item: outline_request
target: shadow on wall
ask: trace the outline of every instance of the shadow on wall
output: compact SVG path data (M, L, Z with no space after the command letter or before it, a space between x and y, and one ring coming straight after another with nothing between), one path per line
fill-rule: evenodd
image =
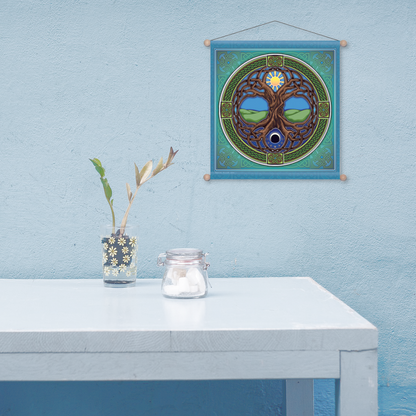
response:
M238 415L275 416L283 416L284 401L282 394L283 380L258 380L230 381L162 381L144 382L140 381L94 382L0 382L0 415L27 416L74 416L112 416L116 415L131 416L136 415L173 416L201 416L205 415L226 416ZM315 380L315 416L334 415L334 380Z

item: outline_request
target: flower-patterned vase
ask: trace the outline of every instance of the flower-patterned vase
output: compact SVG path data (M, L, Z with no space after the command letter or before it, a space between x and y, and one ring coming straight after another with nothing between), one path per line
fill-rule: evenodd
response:
M104 285L111 287L127 287L135 285L137 273L137 250L138 246L137 227L133 226L126 226L122 235L120 229L109 226L105 226L102 231L101 238L102 251L103 277Z

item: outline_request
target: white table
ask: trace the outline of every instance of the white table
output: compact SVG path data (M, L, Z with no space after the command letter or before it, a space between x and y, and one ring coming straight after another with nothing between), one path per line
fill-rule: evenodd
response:
M162 298L159 279L139 280L135 287L122 289L105 288L101 280L0 280L0 380L190 380L213 379L286 379L286 403L288 416L313 415L313 378L336 378L337 416L377 416L377 329L371 324L311 279L303 278L257 278L211 279L213 288L205 299L177 300Z

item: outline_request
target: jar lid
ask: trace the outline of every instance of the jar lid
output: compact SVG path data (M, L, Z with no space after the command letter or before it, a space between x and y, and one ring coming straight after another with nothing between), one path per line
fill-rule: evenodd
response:
M194 260L201 259L203 255L203 251L199 249L191 248L180 248L176 249L166 250L166 259L169 260Z

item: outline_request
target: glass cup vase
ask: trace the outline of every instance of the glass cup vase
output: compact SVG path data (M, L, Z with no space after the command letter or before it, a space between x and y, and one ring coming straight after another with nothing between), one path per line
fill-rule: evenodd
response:
M116 287L120 288L134 286L136 281L137 273L138 227L133 225L127 225L122 233L119 228L108 225L102 227L101 232L102 259L103 275L103 281L105 286L110 287Z

